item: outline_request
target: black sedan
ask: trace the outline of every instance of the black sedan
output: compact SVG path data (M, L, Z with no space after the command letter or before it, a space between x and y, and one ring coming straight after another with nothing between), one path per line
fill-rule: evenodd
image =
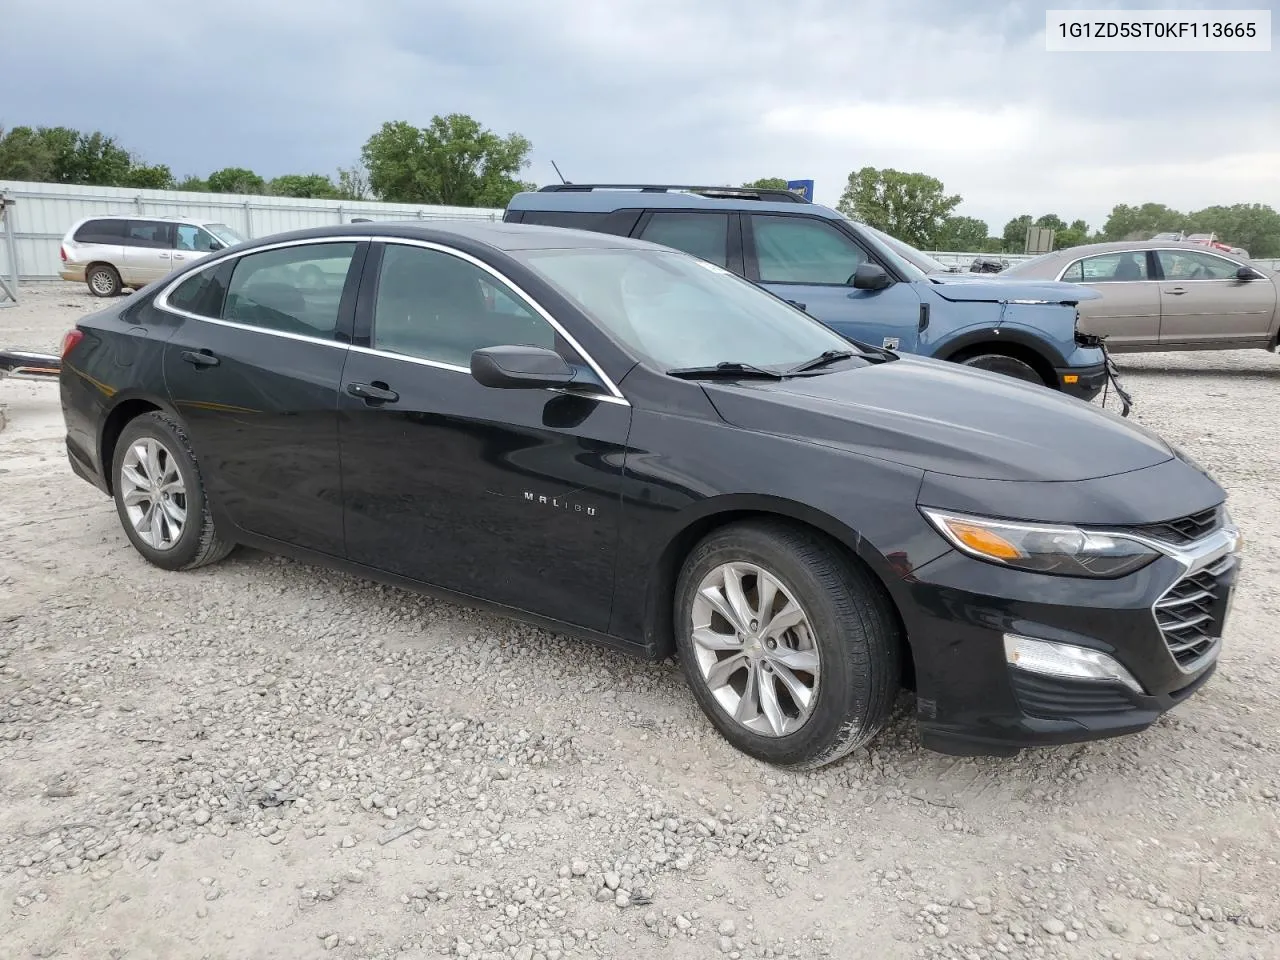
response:
M643 242L572 230L497 224L422 226L378 223L309 230L237 245L83 319L64 341L61 390L72 469L113 498L126 535L147 560L168 570L200 567L244 544L473 603L655 659L676 654L707 717L741 751L779 765L810 768L838 758L878 733L904 685L913 690L923 743L942 752L1010 754L1022 746L1071 742L1140 730L1203 684L1215 668L1238 565L1238 538L1217 482L1153 434L1085 403L1004 377L849 342L777 297L705 261Z

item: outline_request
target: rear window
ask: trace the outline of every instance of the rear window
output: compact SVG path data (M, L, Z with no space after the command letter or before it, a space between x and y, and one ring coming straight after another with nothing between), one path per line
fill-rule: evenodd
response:
M73 237L74 241L80 243L122 244L127 220L118 220L101 219L87 221L79 227Z

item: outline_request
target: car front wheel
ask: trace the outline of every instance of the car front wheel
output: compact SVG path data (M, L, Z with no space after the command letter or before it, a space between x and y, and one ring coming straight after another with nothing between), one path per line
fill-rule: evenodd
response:
M120 435L113 458L113 492L123 529L135 548L152 564L170 570L191 569L223 559L235 545L219 537L209 510L198 465L179 422L160 412L149 412L129 422Z
M729 742L749 756L780 766L798 769L818 767L838 759L872 739L884 727L899 688L902 635L890 603L868 570L820 535L777 521L737 523L713 532L690 552L677 583L675 621L678 652L687 680L706 715Z
M1000 374L1024 381L1041 385L1047 385L1045 380L1032 366L1020 359L1002 354L986 353L970 357L960 361L963 365Z

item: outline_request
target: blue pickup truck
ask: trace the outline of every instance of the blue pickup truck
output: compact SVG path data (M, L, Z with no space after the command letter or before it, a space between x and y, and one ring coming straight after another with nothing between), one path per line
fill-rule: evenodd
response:
M952 361L1038 383L1088 401L1107 384L1111 368L1100 340L1077 331L1078 303L1100 295L1075 283L1014 282L987 275L929 272L925 255L867 226L786 190L632 184L556 184L515 195L504 214L504 221L581 229L643 239L685 251L731 270L775 293L849 338L887 348Z

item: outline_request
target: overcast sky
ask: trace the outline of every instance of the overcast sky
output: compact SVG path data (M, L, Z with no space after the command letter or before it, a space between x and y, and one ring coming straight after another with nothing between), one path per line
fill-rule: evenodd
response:
M1073 54L1044 52L1046 7L1272 7L1276 0L1140 4L918 0L297 0L219 0L202 8L140 0L0 0L0 125L61 125L107 131L148 162L168 164L179 178L236 164L265 175L333 171L356 160L363 142L386 119L425 125L434 113L467 112L498 133L521 132L535 145L525 177L540 184L554 180L553 159L571 180L736 183L762 176L816 179L817 200L835 204L850 171L867 165L930 173L964 198L959 212L986 219L996 234L1012 215L1052 212L1099 227L1114 203L1156 201L1182 209L1240 202L1280 203L1280 43L1268 54Z

